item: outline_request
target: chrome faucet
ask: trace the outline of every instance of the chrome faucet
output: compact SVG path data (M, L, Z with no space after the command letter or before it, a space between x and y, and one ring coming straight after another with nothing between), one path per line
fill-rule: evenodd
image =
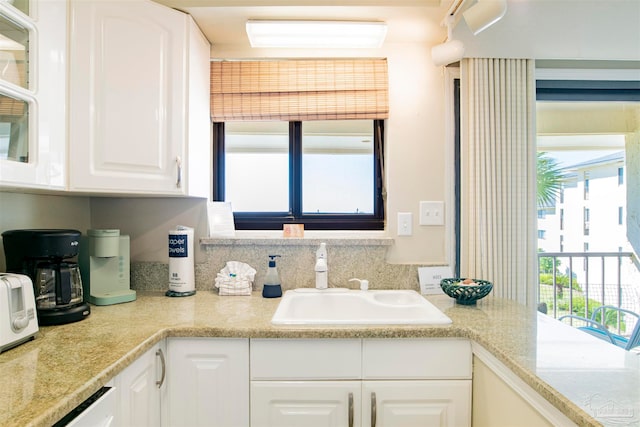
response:
M315 271L316 273L316 289L328 289L328 270L327 257L326 244L321 242L320 248L317 250L316 255Z

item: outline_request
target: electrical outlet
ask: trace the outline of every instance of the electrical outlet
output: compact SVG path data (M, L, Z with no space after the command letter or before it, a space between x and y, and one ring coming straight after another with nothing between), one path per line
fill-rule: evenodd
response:
M398 212L398 228L397 232L398 236L408 236L412 235L412 213L408 212Z
M419 225L444 225L444 202L438 201L421 201L419 205L420 216L419 221Z

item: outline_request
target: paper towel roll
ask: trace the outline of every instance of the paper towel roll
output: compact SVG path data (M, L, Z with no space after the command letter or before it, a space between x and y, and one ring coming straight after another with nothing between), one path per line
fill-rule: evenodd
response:
M169 293L174 293L180 295L190 295L195 293L194 250L194 232L193 228L182 226L177 226L175 230L169 231L168 241L169 255Z

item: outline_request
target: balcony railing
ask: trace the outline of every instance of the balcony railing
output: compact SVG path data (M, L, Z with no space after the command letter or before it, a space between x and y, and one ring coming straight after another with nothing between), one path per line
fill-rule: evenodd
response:
M640 271L633 253L629 252L539 252L538 256L539 278L538 299L540 304L546 308L548 314L556 318L566 314L573 314L589 318L594 308L602 305L611 305L640 313ZM622 319L618 318L608 324L619 331L626 328Z

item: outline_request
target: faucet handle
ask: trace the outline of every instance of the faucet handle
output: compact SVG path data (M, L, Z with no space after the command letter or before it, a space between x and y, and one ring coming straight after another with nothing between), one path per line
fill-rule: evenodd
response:
M364 291L368 290L369 285L369 281L365 279L363 279L353 278L349 280L349 282L354 281L358 281L360 284L360 289Z

